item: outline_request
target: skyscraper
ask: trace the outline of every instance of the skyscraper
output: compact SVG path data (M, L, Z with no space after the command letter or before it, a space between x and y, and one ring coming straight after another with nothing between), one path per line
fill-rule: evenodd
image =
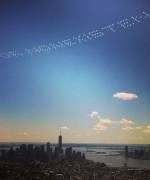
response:
M62 141L61 128L60 129L60 135L58 137L58 146L61 151L62 148Z
M125 149L125 157L128 157L128 146L126 144Z
M47 152L50 152L51 148L51 146L49 142L47 142L46 146Z

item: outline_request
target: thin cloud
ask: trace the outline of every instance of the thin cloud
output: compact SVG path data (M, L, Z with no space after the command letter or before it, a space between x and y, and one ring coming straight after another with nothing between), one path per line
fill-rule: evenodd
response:
M95 111L94 111L92 112L88 115L90 118L99 118L99 113Z
M126 125L124 126L133 125L135 124L133 121L129 120L123 118L120 122L121 125Z
M31 135L27 132L23 132L19 135L26 137L30 137Z
M30 138L31 136L31 134L27 132L20 132L22 133L18 134L18 137L26 138Z
M142 130L143 128L143 126L138 126L134 128L137 130Z
M150 125L146 124L148 125L139 124L131 120L126 119L124 118L119 121L115 121L110 118L104 118L101 116L100 115L97 111L92 111L94 112L91 112L88 116L95 120L94 123L95 121L94 127L93 125L93 130L96 131L105 131L112 127L117 127L122 130L127 132L132 131L143 133L150 133Z
M94 111L92 112L88 115L88 116L93 119L95 120L95 119L102 123L103 124L112 124L117 122L115 121L114 121L109 118L102 118L98 112Z
M131 100L137 99L138 97L138 95L133 93L122 92L118 92L114 94L113 93L113 97L118 99L126 101Z
M146 133L150 133L150 125L148 125L144 127L143 132Z
M127 127L123 127L122 130L127 131L131 131L135 129L134 127L128 126Z
M111 118L102 118L98 120L100 121L98 122L102 122L100 123L108 125L113 124L118 124L118 122L110 119Z
M61 128L60 126L61 130L66 130L64 131L70 130L70 128L66 126L62 126Z
M94 125L93 130L99 131L103 131L107 129L109 128L107 127L111 124L114 124L118 122L116 121L114 121L109 118L102 118L98 112L94 111L92 112L87 116L92 117L90 118L96 120L96 124Z
M150 125L145 125L147 126L127 126L122 128L122 130L127 131L138 131L146 133L150 133Z
M107 129L108 127L100 122L99 122L94 126L93 130L98 131L103 131Z

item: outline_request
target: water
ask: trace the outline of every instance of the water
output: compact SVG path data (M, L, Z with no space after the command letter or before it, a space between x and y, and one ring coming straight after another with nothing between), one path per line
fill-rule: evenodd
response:
M79 144L64 144L64 147L72 146L74 150L79 151L85 153L86 157L86 159L92 160L95 162L102 162L112 167L123 167L124 165L124 163L126 163L128 167L138 168L142 168L150 169L150 160L145 160L129 158L125 158L123 154L124 154L124 146L126 145L107 145L99 144L101 145ZM15 143L16 144L12 144L6 143L8 144L1 144L0 142L0 149L8 149L12 146L15 148L19 146L21 144ZM139 149L141 148L146 149L150 149L150 145L129 145L129 149ZM35 145L40 145L36 143ZM53 146L55 146L54 144Z
M80 148L73 148L77 150L85 153L87 159L92 160L95 162L102 162L108 165L108 166L115 167L123 167L125 163L126 163L128 167L137 168L139 168L144 169L142 168L150 169L150 160L145 160L129 158L125 158L123 154L123 150L119 150L103 148L101 146L100 150L99 148L89 148L91 149L87 151L87 148L82 147ZM101 153L96 153L99 152Z

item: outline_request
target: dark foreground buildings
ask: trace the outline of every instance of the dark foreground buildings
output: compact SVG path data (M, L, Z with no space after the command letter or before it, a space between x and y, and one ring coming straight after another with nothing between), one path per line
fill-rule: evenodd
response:
M85 158L85 157L84 153L73 151L71 147L63 149L62 144L62 136L61 133L58 137L58 145L54 147L53 148L49 142L45 145L41 144L43 145L34 146L33 144L23 144L19 147L15 149L11 148L8 151L4 150L2 152L1 160L10 160L14 162L24 162L24 163L33 161L48 162L52 160L61 160L65 159L70 160L84 160Z
M103 163L95 163L86 159L84 154L80 152L75 151L70 147L63 149L62 138L61 134L58 138L58 144L56 147L52 147L50 143L47 143L45 147L44 145L35 146L32 144L23 144L18 148L14 149L12 148L8 151L2 151L2 156L0 162L0 180L150 180L150 170L133 169L125 167L123 168L111 168L107 166Z
M135 147L129 150L129 148L126 144L125 149L125 157L128 158L138 159L145 160L150 160L150 149L145 149L141 147L142 148L137 148Z

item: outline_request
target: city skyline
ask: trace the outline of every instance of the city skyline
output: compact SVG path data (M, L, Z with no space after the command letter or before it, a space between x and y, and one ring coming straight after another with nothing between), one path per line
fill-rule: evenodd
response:
M91 40L84 43L78 43L77 45L63 48L53 52L35 53L15 58L5 59L0 56L0 142L45 142L49 141L56 144L60 128L63 135L64 143L93 143L138 144L150 144L150 113L149 109L150 105L150 88L149 71L150 63L149 59L150 53L149 49L150 45L149 30L150 32L150 4L148 0L119 1L103 0L100 3L98 0L88 1L84 0L81 2L78 0L76 2L65 0L62 3L57 0L45 1L40 0L36 3L32 0L30 2L15 0L14 2L8 1L4 1L0 2L0 20L1 24L0 37L1 42L0 47L0 53L9 51L14 49L20 51L27 48L31 48L41 44L47 44L50 42L57 42L72 37L78 37L79 34L90 32L115 22L117 24L126 18L132 19L134 23L137 22L136 26L125 28L121 26L113 32L113 30L107 32L107 34L99 39L99 33L93 36L95 40ZM145 11L147 15L143 14L142 21L140 24L139 16Z

